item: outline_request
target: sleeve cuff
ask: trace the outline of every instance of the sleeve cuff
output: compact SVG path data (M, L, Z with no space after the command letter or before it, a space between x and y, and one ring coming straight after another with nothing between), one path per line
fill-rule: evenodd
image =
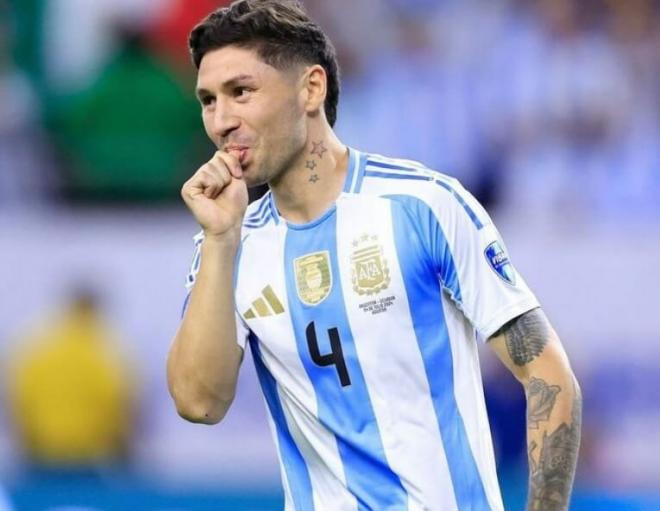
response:
M509 321L533 309L540 307L538 300L532 296L524 300L508 306L499 311L486 323L477 329L482 336L486 341L505 324Z

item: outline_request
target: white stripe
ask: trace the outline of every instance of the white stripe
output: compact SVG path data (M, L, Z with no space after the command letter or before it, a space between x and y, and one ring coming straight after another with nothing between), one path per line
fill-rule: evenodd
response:
M364 196L358 201L343 201L338 204L338 232L347 237L338 240L338 258L347 313L357 352L379 428L386 458L390 466L399 476L409 496L409 510L436 509L457 510L453 488L422 359L410 315L402 276L399 270L392 232L390 205L388 200ZM351 275L351 262L352 242L364 234L377 235L389 268L391 282L387 289L375 295L360 295L354 290ZM386 311L375 315L359 306L367 302L387 297L397 295L396 299ZM361 231L359 225L354 219L370 217L375 219L367 233Z
M504 511L497 476L491 434L486 409L474 329L447 295L443 295L442 303L452 351L455 397L459 411L463 419L469 444L479 472L490 507L492 511Z
M421 163L421 162L413 160L386 157L382 155L378 154L369 154L367 159L376 161L393 165L398 165L406 167L412 167L420 169L428 168Z
M437 179L446 182L454 187L460 182L454 177L449 175L428 167L418 161L403 159L395 159L376 154L369 154L367 161L367 168L368 166L369 160L412 169L428 174L428 173Z
M309 415L299 408L292 399L280 392L280 396L289 429L305 460L308 468L312 485L314 506L316 511L328 509L339 511L357 511L358 505L354 496L347 490L343 466L337 450L335 437L319 423L318 419Z
M311 482L316 510L322 510L332 503L333 509L354 511L358 508L355 498L347 490L343 467L334 435L319 422L316 395L299 355L294 334L288 303L284 303L285 313L261 318L255 318L248 321L249 326L258 338L267 339L268 343L260 342L262 360L276 381L278 394L285 416L288 428L306 463ZM237 298L237 307L241 310L247 310L267 285L271 286L277 296L287 296L287 292L296 294L296 290L287 290L282 265L286 228L279 228L248 238L244 244L240 263L239 282L237 286L241 293Z
M295 511L295 506L293 501L286 471L283 463L283 459L276 427L271 415L271 414L267 413L267 418L273 440L277 451L284 496L285 500L285 506L284 511ZM270 411L264 394L262 395L266 408L267 412Z

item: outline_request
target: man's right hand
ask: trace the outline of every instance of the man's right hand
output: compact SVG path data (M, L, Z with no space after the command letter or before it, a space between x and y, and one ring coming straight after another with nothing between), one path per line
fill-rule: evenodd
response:
M240 155L236 153L228 153L217 151L212 158L198 169L195 173L183 186L181 192L182 198L202 228L206 237L224 238L228 235L234 235L239 239L241 225L248 203L248 193L246 184L242 177L242 168L239 159Z

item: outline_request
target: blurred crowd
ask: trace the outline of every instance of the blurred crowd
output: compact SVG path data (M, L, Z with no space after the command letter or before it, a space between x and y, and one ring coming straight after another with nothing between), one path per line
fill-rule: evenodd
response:
M138 395L131 370L116 352L116 339L94 294L79 288L62 307L60 317L47 317L37 330L11 332L22 339L7 357L0 395L20 455L32 469L71 469L125 466L135 448L135 434L154 439L137 456L159 469L158 447L171 454L180 473L196 436L198 451L220 464L207 439L220 440L182 427L165 392L160 355L150 349L167 343L157 325L178 320L165 303L152 304L154 294L175 302L171 294L149 292L149 278L162 281L185 274L173 254L175 222L169 217L135 223L130 244L125 240L128 229L117 213L125 204L178 203L181 183L214 151L203 132L194 92L195 74L185 46L190 27L224 0L0 0L0 221L30 212L47 213L73 203L113 204L105 219L68 220L49 233L53 252L60 228L89 252L60 252L61 268L83 267L91 259L129 276L108 282L124 307L116 318L134 318L137 344L146 346L134 366L151 371L152 389L142 404L151 422L135 427ZM635 226L660 219L660 0L303 0L304 5L331 37L338 52L343 77L336 131L345 143L362 150L413 159L457 177L496 215L522 216L531 223L611 222L610 236L623 231L620 222ZM638 435L637 431L657 431L660 411L649 405L660 373L652 359L632 371L618 352L609 365L591 367L582 382L586 398L580 483L623 488L655 489L660 478L644 462L657 457L657 450L646 448L660 437ZM524 394L499 366L485 369L487 397L501 474L525 472ZM249 403L235 412L236 430L253 436L254 451L264 450L255 438L262 433L252 410L259 394L253 381ZM224 444L216 451L240 461L250 446L236 446L232 455ZM590 253L588 260L593 278L608 281L614 276L600 274ZM44 264L31 273L54 279L59 267L47 271ZM636 319L632 309L615 311L622 317ZM587 351L603 339L583 339ZM19 226L9 236L13 255ZM162 441L182 435L186 445ZM25 254L36 268L42 258ZM630 339L616 338L613 343L631 344ZM31 282L24 289L47 289ZM575 317L580 311L566 310L564 315Z
M658 0L419 0L305 1L305 5L335 41L344 75L337 130L349 144L364 150L416 159L461 179L483 202L545 218L559 210L585 218L657 217L660 211L655 197L660 193L660 86L660 17ZM61 197L88 200L154 200L174 198L181 182L213 150L202 134L193 95L194 73L185 48L188 29L210 9L227 2L207 0L99 0L91 3L74 0L0 0L0 205L15 207L37 202L41 206Z
M660 86L660 3L654 0L610 1L606 0L410 1L377 2L383 15L374 19L375 7L367 6L360 22L349 26L340 14L331 28L347 32L338 38L340 51L350 54L345 97L340 118L348 139L389 154L405 154L461 178L483 201L495 200L515 211L548 216L562 210L567 214L586 216L656 215L660 178ZM355 12L350 1L326 7L336 13ZM362 48L366 34L382 39Z

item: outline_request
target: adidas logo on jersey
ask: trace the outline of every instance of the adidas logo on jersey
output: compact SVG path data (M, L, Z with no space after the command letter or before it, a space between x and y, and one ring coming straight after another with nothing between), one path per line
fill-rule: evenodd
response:
M270 285L267 285L261 292L261 296L252 302L252 306L243 314L245 319L253 319L257 317L264 317L281 314L285 311L283 306Z

